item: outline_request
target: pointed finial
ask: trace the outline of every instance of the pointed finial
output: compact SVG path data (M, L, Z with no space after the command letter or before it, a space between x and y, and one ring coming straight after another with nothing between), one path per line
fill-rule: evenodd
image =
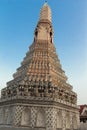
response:
M44 6L45 5L47 5L47 0L45 0Z
M47 4L47 0L45 0L45 4Z

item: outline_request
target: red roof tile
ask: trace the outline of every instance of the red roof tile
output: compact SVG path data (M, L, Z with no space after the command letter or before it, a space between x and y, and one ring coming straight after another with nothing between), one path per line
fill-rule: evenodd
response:
M80 112L80 116L82 112L85 107L87 107L87 105L85 104L83 105L79 105L80 107L80 111L79 109Z

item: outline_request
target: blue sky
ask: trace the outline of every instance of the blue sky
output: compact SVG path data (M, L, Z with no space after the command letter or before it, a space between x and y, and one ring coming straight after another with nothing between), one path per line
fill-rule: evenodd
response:
M52 20L54 31L54 42L58 56L62 65L63 70L65 70L66 74L68 77L68 81L73 87L74 91L76 91L78 95L78 104L87 104L87 78L86 80L87 74L87 0L48 0L48 3L51 8L52 12ZM34 31L35 28L39 18L40 10L43 5L45 0L0 0L0 89L1 89L6 86L6 82L7 82L12 79L13 74L19 66L25 55L28 50L28 47L32 44Z

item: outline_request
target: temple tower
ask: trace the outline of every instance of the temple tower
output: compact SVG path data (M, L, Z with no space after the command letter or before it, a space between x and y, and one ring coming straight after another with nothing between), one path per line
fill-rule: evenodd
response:
M21 63L21 65L13 75L13 80L7 83L7 87L3 89L2 89L1 93L0 106L0 130L4 129L21 130L53 130L78 130L79 128L79 110L77 106L77 95L74 91L73 93L73 88L67 81L67 77L60 63L60 61L56 53L56 50L54 46L53 39L54 31L53 33L52 21L51 10L47 3L45 3L41 10L40 15L40 17L34 32L34 38L33 42L29 48L29 50Z

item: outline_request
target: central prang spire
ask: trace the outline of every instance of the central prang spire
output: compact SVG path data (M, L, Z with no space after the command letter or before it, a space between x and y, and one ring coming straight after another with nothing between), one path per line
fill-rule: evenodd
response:
M51 19L51 10L47 3L45 3L41 9L40 18L35 29L34 36L34 40L27 53L24 59L21 63L21 65L17 70L17 72L13 74L14 79L11 81L7 83L7 88L3 89L2 92L2 98L8 98L6 97L8 94L8 97L19 95L19 96L23 95L29 97L27 96L34 97L40 97L38 96L44 97L57 98L61 100L75 104L76 104L77 100L76 94L72 91L72 87L71 85L67 83L67 77L64 72L60 63L60 61L56 53L56 50L54 46L53 39L53 31Z
M21 65L17 70L17 71L13 76L13 80L7 83L7 87L3 89L2 89L1 93L0 106L0 130L9 130L7 129L14 130L20 130L18 129L25 130L74 130L78 130L79 122L79 110L77 106L77 95L73 90L72 86L68 83L67 82L67 77L64 72L60 63L60 61L56 53L56 50L53 41L53 31L51 19L51 10L47 3L45 3L42 8L40 14L40 18L35 29L34 34L34 38L33 42L29 48L29 50L21 63Z

